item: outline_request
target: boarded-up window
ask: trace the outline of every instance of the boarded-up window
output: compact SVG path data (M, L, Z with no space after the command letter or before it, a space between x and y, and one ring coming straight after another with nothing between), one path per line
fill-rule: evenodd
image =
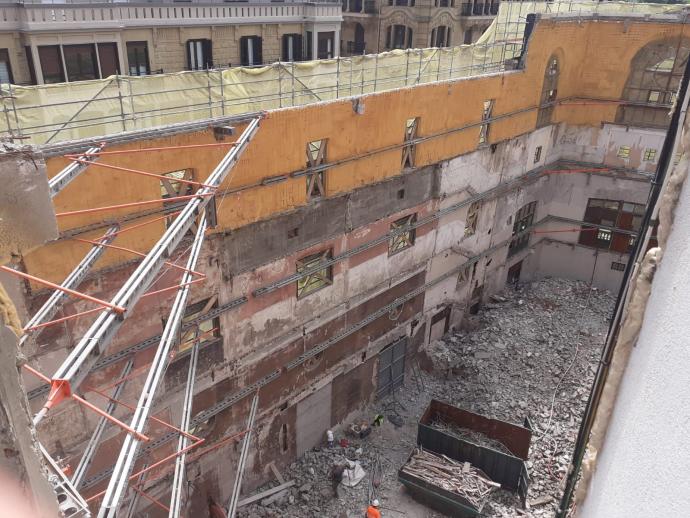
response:
M378 360L379 363L378 372L377 397L380 398L392 393L394 390L403 385L404 381L405 361L407 338L405 337L387 346L379 353Z
M402 168L411 168L415 166L415 151L416 145L414 141L417 137L419 122L419 118L411 118L406 120L403 151L402 152Z
M491 119L494 104L494 100L485 100L483 106L482 121L487 121ZM488 143L490 127L490 123L486 122L486 123L481 124L480 129L479 140L479 144L482 145Z
M415 228L410 228L416 221L416 214L411 214L395 221L391 225L391 231L396 233L389 239L389 255L393 255L401 251L414 245L416 235Z
M297 273L302 273L306 274L297 281L297 297L300 298L310 294L332 284L333 280L333 272L332 265L325 265L332 257L332 248L328 250L307 256L297 261L296 268Z
M321 139L307 143L306 150L308 171L306 177L306 183L307 200L322 197L326 195L325 186L325 170L312 170L320 167L326 162L327 144L327 139Z

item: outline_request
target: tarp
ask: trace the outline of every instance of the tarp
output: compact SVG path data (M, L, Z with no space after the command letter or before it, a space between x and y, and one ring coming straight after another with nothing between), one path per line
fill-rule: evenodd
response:
M213 117L293 106L374 92L504 70L506 61L519 55L527 13L577 14L606 13L647 13L658 14L678 12L683 6L674 5L587 1L567 2L542 2L504 2L490 27L475 44L444 48L398 50L370 55L295 63L276 63L262 67L173 73L139 77L115 76L100 80L33 86L1 85L4 116L0 116L0 133L30 137L25 142L37 144L113 134L121 132Z

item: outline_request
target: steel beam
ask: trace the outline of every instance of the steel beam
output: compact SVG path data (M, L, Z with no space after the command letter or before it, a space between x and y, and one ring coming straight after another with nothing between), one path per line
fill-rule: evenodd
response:
M189 283L193 277L191 271L195 270L205 235L207 225L205 214L201 217L186 267L188 271L183 274L181 281L153 361L145 382L130 427L139 432L144 431L155 397L156 391L164 375L172 346L178 341L179 333L187 302L190 289ZM139 443L133 434L127 434L105 493L98 514L98 518L116 518L118 509L127 487L128 479L136 461L136 453Z
M115 238L119 226L116 225L109 228L105 235L98 242L101 244L95 244L61 284L62 288L76 289L92 267L106 249L105 245L111 243ZM29 330L30 328L50 320L58 310L60 306L68 296L65 292L55 290L42 306L26 324L25 329ZM41 331L36 329L36 332L27 331L20 340L20 347Z
M87 169L90 163L97 161L100 157L95 154L102 150L102 146L89 148L84 155L79 156L80 162L73 162L49 180L49 193L52 199L74 179Z
M125 513L124 518L134 518L138 506L138 502L140 497L141 492L132 489L132 496L130 500ZM139 475L134 487L143 487L144 482L145 482L149 472L145 471ZM148 463L144 463L141 469L145 469L148 467Z
M244 437L238 466L232 494L227 514L228 518L234 518L236 513L237 508L240 497L242 483L243 473L248 456L248 452L252 435L252 430L258 407L259 395L258 390L252 401L247 427L247 432Z
M211 200L211 195L222 183L247 147L249 142L258 130L259 118L251 120L234 147L224 157L205 182L207 186L200 189L195 193L199 196L191 199L118 292L112 299L115 306L127 308L129 312L152 283L166 260L172 253L194 223L195 218ZM112 339L128 314L118 314L112 310L105 310L97 318L60 367L55 372L51 379L67 382L70 389L74 391L98 359L107 345ZM34 419L34 424L38 423L45 415L53 402L59 395L52 391L48 401Z
M102 436L109 422L105 417L101 417L87 445L71 480L74 487L79 489L90 466L99 444ZM126 378L130 374L135 359L131 358L126 364L121 374L120 379ZM117 385L112 397L114 400L119 399L121 394L127 382L124 381ZM115 412L117 405L116 401L110 400L105 411L111 415Z
M171 491L171 497L169 514L169 518L179 518L182 507L182 485L184 480L186 456L186 449L189 444L189 438L181 434L178 440L177 453L184 451L176 457L174 476ZM193 346L190 358L186 388L183 403L180 429L187 433L190 425L192 405L194 394L194 384L198 359L199 343L197 342Z

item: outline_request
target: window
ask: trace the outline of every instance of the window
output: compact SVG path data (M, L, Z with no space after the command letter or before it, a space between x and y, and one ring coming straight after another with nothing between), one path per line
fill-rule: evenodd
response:
M624 253L630 252L634 246L636 234L640 229L645 210L645 205L615 200L589 199L583 220L587 223L591 223L596 226L583 226L578 242L584 245ZM628 231L622 232L616 230Z
M163 199L189 195L193 193L193 185L185 182L182 180L193 180L193 169L183 169L161 174L167 179L160 179L160 186L161 196ZM166 217L166 229L174 221L175 216ZM172 201L164 205L175 205L178 201ZM189 231L193 233L197 230L193 226Z
M652 148L648 148L644 150L643 160L646 161L651 162L655 161L657 150Z
M560 67L559 62L556 56L551 56L547 62L547 66L545 70L539 109L537 116L537 128L543 127L551 124L557 93L558 82L560 71Z
M295 61L302 61L302 34L284 34L282 37L282 60L290 62Z
M296 270L298 274L309 272L297 281L297 298L301 298L332 284L333 280L333 270L331 265L320 267L320 265L332 259L332 248L328 250L307 256L297 261Z
M411 168L415 166L415 151L416 145L413 141L417 138L417 134L419 123L419 118L411 118L406 120L405 129L404 144L402 152L402 168Z
M469 206L468 212L467 219L464 232L465 237L467 237L475 234L477 226L480 207L481 207L481 201L475 201Z
M648 102L653 103L658 103L662 97L662 93L661 92L652 90L653 91L649 91L648 100Z
M483 103L482 121L486 121L490 120L492 115L493 106L495 101L493 100L488 100ZM488 123L484 123L480 126L479 143L480 145L487 144L489 136L490 124Z
M327 138L307 143L306 153L307 155L307 168L310 169L321 166L326 162L327 142ZM306 178L307 200L322 197L326 195L325 186L325 170L307 172Z
M335 31L330 31L326 32L317 32L317 59L330 59L334 57L334 51Z
M195 39L193 40L188 40L186 45L187 47L187 68L190 70L202 70L213 67L212 48L212 42L208 39Z
M431 30L430 47L446 47L450 46L450 28L446 26L439 26Z
M116 43L98 43L97 45L98 57L100 65L101 78L106 78L110 76L120 74L120 69L117 45Z
M5 84L14 83L8 49L0 49L0 83Z
M147 42L145 41L131 41L126 43L128 64L129 68L129 75L137 76L141 76L150 74L150 67Z
M615 121L620 124L642 127L667 127L670 120L668 113L677 91L690 54L690 41L684 38L672 37L661 37L639 50L630 63L630 70L621 99L629 102L620 104L617 110Z
M190 350L198 342L200 348L219 337L220 323L219 318L203 319L203 316L217 306L217 298L215 296L188 306L185 311L182 321L178 345L177 354Z
M624 271L626 267L626 265L625 263L615 262L615 261L611 263L611 270L620 271Z
M306 52L306 59L309 60L313 59L312 45L313 43L313 35L312 31L306 31L306 44L305 48Z
M263 64L262 49L262 38L258 36L245 36L240 38L241 64L244 66L253 66Z
M463 44L471 44L472 42L472 33L471 29L469 29L465 31L464 34Z
M68 80L72 81L91 80L99 78L95 44L81 44L79 45L64 45L62 48Z
M414 245L416 233L416 228L410 228L416 221L416 214L412 214L392 222L391 227L390 226L391 233L398 232L389 239L389 256L397 253Z
M542 150L542 146L537 146L537 147L535 150L534 159L534 163L538 163L540 161L541 157Z
M413 33L412 29L404 25L392 25L387 28L386 37L386 49L404 49L412 47L412 41Z
M630 157L630 152L631 150L629 146L620 146L617 152L617 157L626 159Z
M529 240L529 232L525 232L533 223L536 206L536 202L530 202L522 207L515 215L512 234L513 238L509 245L508 257L525 248L528 244Z
M44 83L48 84L64 82L65 80L60 48L60 47L56 45L54 46L39 46L38 51L41 69L43 77Z

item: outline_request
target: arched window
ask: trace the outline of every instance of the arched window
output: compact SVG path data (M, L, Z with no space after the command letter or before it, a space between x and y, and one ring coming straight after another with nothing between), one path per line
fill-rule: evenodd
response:
M616 123L628 125L651 127L667 127L669 123L669 110L674 101L690 52L690 41L678 38L671 38L650 43L641 49L635 56L632 61L629 75L623 91L622 99L636 104L622 104L618 109L616 116Z
M386 49L406 49L412 47L412 41L413 33L412 28L402 25L392 25L388 27L386 35Z
M553 54L549 59L546 68L544 78L537 119L537 128L551 124L553 112L557 96L559 73L560 75L560 66L558 58Z
M430 44L431 47L450 47L450 27L446 26L439 26L432 29L431 33Z

